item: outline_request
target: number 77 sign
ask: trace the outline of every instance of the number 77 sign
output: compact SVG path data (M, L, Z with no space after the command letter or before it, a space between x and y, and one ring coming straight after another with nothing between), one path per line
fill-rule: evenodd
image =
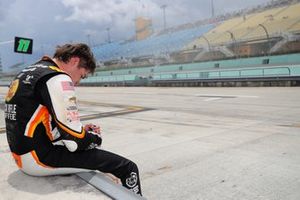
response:
M32 54L33 40L34 39L27 38L15 37L14 50L14 52L18 53L31 54Z

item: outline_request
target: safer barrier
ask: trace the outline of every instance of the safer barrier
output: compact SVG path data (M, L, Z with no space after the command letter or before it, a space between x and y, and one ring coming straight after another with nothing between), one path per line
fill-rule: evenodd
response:
M270 67L266 68L252 68L246 69L214 70L205 71L193 72L169 73L162 73L156 74L153 76L153 80L164 80L185 79L213 79L234 78L238 78L259 77L276 77L289 76L291 75L291 71L290 67Z
M143 84L151 82L160 81L171 81L198 80L207 80L212 79L216 80L229 79L233 79L258 78L268 78L268 81L270 78L295 77L300 77L300 65L291 65L289 66L274 66L264 67L262 66L258 67L254 67L234 69L214 69L208 70L190 71L182 72L178 71L172 72L152 73L148 73L144 75L139 75L135 74L129 75L121 75L99 76L91 77L83 82L84 83L124 83L122 84L131 83L139 83Z

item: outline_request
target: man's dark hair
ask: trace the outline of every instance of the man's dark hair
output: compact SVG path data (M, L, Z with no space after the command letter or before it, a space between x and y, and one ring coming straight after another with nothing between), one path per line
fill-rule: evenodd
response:
M53 57L59 60L64 62L68 62L72 57L78 57L80 58L80 62L79 66L82 67L83 67L88 70L92 73L95 71L96 65L95 59L93 54L91 50L88 45L81 43L78 43L74 44L65 44L61 46L57 46Z

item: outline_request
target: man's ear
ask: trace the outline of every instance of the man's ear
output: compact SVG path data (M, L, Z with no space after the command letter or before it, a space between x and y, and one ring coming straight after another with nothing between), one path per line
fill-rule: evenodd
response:
M70 59L70 63L73 65L78 65L80 61L80 58L78 57L73 57Z

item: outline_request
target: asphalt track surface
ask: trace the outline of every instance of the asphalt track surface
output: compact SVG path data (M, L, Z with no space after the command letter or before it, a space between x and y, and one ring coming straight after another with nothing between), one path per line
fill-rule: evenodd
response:
M145 197L150 200L164 199L177 200L254 200L300 200L300 194L300 91L300 87L218 88L148 88L80 87L76 89L81 116L83 123L96 123L101 125L103 131L104 149L126 156L138 164L141 175L143 192ZM0 117L0 199L73 199L110 199L103 194L75 176L59 176L39 178L25 175L17 169L10 156L5 136L4 118ZM3 98L8 88L2 87L0 91L0 115L3 116Z

